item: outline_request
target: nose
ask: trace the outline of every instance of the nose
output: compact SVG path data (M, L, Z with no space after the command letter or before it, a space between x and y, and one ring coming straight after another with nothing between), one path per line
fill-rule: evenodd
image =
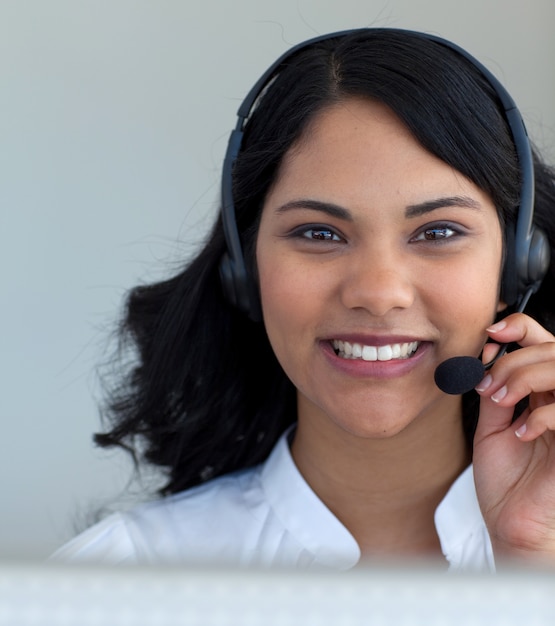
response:
M364 309L374 316L384 316L393 309L407 309L413 304L415 297L415 288L412 271L409 260L389 251L380 250L370 254L362 254L355 258L351 257L347 266L342 283L341 292L342 301L345 306L352 309Z

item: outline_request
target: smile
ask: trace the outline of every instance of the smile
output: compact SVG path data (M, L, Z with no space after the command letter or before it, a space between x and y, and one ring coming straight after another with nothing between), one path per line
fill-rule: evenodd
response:
M419 345L419 341L392 344L380 346L371 346L339 340L332 340L332 345L338 357L346 359L360 359L366 361L386 361L409 358L417 349Z

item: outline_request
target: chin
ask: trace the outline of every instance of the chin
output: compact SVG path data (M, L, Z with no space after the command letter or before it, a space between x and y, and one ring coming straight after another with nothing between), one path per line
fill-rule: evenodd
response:
M417 397L411 402L404 400L400 403L394 400L400 396L396 393L396 398L383 398L379 401L375 399L369 406L380 407L376 410L365 411L355 410L349 415L349 411L335 412L335 418L329 412L328 414L336 426L353 436L364 439L384 440L391 439L403 434L409 433L413 434L420 428L424 428L428 432L435 430L434 423L446 424L449 420L446 416L459 414L460 401L458 397L446 395L437 390L437 396L433 400L429 399L418 408Z
M352 436L362 439L373 440L385 440L393 438L411 428L414 422L414 418L400 419L392 420L391 415L382 417L380 416L370 416L366 415L363 419L345 421L345 416L339 420L334 420L335 426Z

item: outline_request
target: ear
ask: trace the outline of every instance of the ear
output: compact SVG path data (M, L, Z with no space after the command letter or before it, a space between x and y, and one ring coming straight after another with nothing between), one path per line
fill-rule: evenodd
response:
M496 310L497 314L498 313L504 312L508 307L508 306L504 301L500 299L498 302Z

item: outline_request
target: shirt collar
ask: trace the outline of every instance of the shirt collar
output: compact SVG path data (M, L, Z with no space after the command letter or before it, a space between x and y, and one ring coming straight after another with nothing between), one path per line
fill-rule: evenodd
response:
M352 568L359 562L361 555L360 549L353 536L317 496L299 472L291 455L289 442L295 427L293 424L282 436L262 468L261 475L262 487L270 505L286 529L323 565L346 570ZM469 466L454 482L435 511L435 523L443 553L449 562L468 536L484 525L474 485L472 466Z
M454 482L437 508L435 515L435 522L443 553L449 562L454 554L460 549L462 543L468 540L469 536L485 527L474 484L473 467L471 464Z
M262 469L261 476L262 486L270 505L284 526L304 547L314 555L316 561L325 566L342 569L348 569L355 566L360 559L360 548L350 533L317 496L299 472L292 458L289 445L289 437L293 430L294 425L281 437Z

